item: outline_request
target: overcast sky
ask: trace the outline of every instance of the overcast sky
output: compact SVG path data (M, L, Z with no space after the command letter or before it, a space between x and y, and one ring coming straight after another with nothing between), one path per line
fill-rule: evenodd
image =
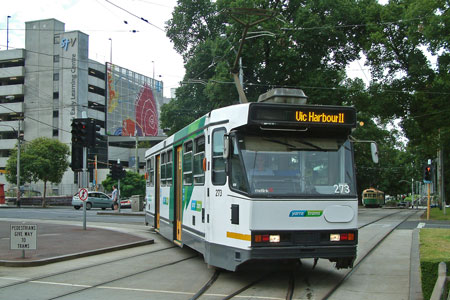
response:
M103 63L110 60L111 48L112 43L112 62L120 66L153 78L153 70L157 79L161 79L164 83L164 93L165 97L170 97L170 89L178 87L184 75L183 58L173 50L173 46L165 34L165 23L170 17L177 0L7 0L3 0L1 6L2 15L0 15L0 50L6 50L7 15L11 16L9 20L9 48L24 48L25 39L24 34L25 22L43 19L54 18L64 23L66 31L79 30L89 35L89 58ZM347 69L348 76L352 78L358 77L364 80L367 84L370 79L369 71L362 61L350 64ZM146 19L149 23L144 22L140 18Z
M177 0L34 0L15 0L7 1L3 0L1 4L0 27L0 50L6 50L7 32L7 15L11 16L9 20L9 49L25 47L25 22L53 18L65 23L65 31L79 30L89 35L89 58L102 63L110 60L111 43L110 38L112 39L112 62L120 66L153 78L153 70L157 79L161 79L164 83L164 93L165 97L170 97L170 88L176 88L183 78L184 72L182 57L173 50L173 46L165 34L165 23L170 17ZM140 18L146 19L149 23L143 22Z

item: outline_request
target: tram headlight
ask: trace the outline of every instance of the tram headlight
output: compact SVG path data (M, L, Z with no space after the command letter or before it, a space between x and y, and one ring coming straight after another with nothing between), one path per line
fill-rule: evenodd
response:
M281 242L281 238L279 234L273 234L271 235L267 234L263 234L261 235L255 235L254 240L257 243L279 243Z
M279 243L280 241L280 235L270 235L270 243Z

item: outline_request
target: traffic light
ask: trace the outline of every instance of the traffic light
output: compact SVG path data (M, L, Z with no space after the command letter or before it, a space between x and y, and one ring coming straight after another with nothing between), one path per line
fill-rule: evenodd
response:
M113 164L110 169L111 171L111 178L115 180L121 179L125 177L126 173L126 171L124 170L122 165L118 164Z
M432 165L429 164L425 166L424 171L424 182L426 183L430 183L432 182L433 174L433 170Z
M112 179L117 180L118 178L118 174L117 170L118 172L117 166L116 164L112 164L110 168L110 174Z
M101 128L100 125L97 125L95 120L93 119L89 119L88 124L88 134L87 143L89 148L93 148L100 144L101 141L103 141L102 135L99 132Z
M83 147L83 145L85 147L89 144L87 143L88 137L88 119L86 118L79 118L77 119L73 119L72 124L72 131L71 129L72 137L72 145L77 145Z
M83 167L83 148L79 146L76 144L72 144L72 159L70 165L71 169L75 172L77 171L81 171Z

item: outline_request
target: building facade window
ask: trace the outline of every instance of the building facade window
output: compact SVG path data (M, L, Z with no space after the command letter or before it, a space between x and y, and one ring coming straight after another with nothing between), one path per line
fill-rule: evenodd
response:
M59 99L59 92L53 92L53 99Z
M60 57L58 56L60 55L54 55L53 58L53 62L56 62L54 63L59 62Z
M53 76L53 81L59 81L59 73L54 73Z

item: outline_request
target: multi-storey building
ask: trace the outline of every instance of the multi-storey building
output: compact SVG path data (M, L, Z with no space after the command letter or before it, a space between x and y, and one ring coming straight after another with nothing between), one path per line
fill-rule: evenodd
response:
M96 155L98 170L97 182L101 182L109 171L109 163L114 162L118 159L126 166L136 159L135 139L130 139L130 135L138 134L144 136L138 140L146 139L156 142L164 138L157 119L156 124L157 129L150 134L146 134L141 130L142 116L137 116L132 120L120 120L120 112L127 107L137 107L138 98L118 94L116 90L126 82L128 89L140 94L142 99L144 93L151 94L157 117L159 113L159 107L163 100L161 82L117 66L97 62L88 58L89 36L79 31L65 31L65 24L55 19L37 20L25 23L25 49L17 49L0 51L0 172L4 172L7 159L17 142L19 128L25 143L41 136L57 139L63 143L71 146L71 123L73 118L94 118L101 127L100 133L110 137L103 145L89 151L88 162L92 162ZM52 187L54 192L60 194L71 194L76 188L77 176L69 168L65 173L61 184ZM119 95L122 105L112 107L111 103L117 100ZM145 149L141 149L138 155L142 164ZM135 122L135 132L125 131ZM0 183L6 183L5 176L0 175ZM111 119L109 123L112 128L108 128L108 117ZM114 73L114 68L121 71ZM123 131L120 125L123 121ZM92 165L90 165L92 179Z

